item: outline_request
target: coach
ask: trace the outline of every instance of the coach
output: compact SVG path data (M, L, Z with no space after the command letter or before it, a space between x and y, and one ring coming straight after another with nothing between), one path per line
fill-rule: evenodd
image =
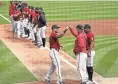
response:
M41 36L42 42L43 45L41 46L40 47L44 46L42 47L45 48L46 38L46 34L45 36L47 22L45 17L45 13L43 12L43 8L39 8L39 12L40 16L38 19L38 28L42 31L38 32L41 34L38 34L37 38L37 42L39 46L40 44L39 45L40 41L39 43L40 40L38 38L40 38L39 35Z

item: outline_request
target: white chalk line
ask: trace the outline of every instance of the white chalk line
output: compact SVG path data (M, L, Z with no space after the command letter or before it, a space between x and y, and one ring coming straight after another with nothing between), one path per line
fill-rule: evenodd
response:
M0 15L0 16L6 20L10 23L11 23L11 21L1 14Z
M65 59L61 56L60 55L60 59L72 67L76 70L76 66L71 63ZM11 21L7 18L1 14L0 15L0 16L4 18L6 20L11 23ZM98 82L94 80L95 83L98 84L100 84ZM50 50L49 47L46 46L48 50Z

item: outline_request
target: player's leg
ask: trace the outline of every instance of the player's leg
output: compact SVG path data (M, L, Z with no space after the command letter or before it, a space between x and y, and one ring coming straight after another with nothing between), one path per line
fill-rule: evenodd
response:
M37 30L37 26L36 24L33 30L34 34L34 40L35 38L34 43L37 43L37 38L36 34Z
M89 54L91 55L88 57L87 58L87 68L88 76L90 81L94 81L92 80L93 76L93 60L95 55L95 51L91 51Z
M21 27L20 25L21 28L20 29L22 37L23 37L23 28L24 24L23 26L23 20L19 21L21 22Z
M41 35L41 28L37 28L37 44L39 48L42 46L42 42Z
M60 62L59 54L57 50L53 50L53 52L55 56L55 60L57 64L56 63L57 69L56 67L56 72L58 79L57 84L61 84L62 82L61 67Z
M21 25L20 21L17 21L17 38L20 39L21 29Z
M17 30L17 22L15 20L13 24L14 24L13 31L12 29L13 33L13 37L15 37L15 33Z
M31 38L34 42L35 41L34 32L34 26L33 28L34 24L32 24L31 33Z
M26 24L25 23L25 19L23 19L22 22L22 37L26 37L25 32Z
M51 75L52 75L56 68L55 64L56 65L55 57L54 59L53 49L51 49L49 53L49 55L51 59L51 65L45 77L45 81L50 82Z
M86 66L87 54L85 53L79 52L81 53L77 54L76 58L77 56L77 69L80 74L81 81L84 82L88 81L88 78Z
M27 31L26 29L27 33L29 39L30 36L30 22L28 22L27 25Z
M10 16L11 25L12 25L11 31L15 30L14 29L14 21L13 16Z
M54 49L51 49L50 54L51 59L52 63L50 69L49 69L47 74L45 78L50 78L53 73L55 70L56 68L56 73L58 78L58 82L57 80L58 84L60 82L61 84L62 80L61 72L60 65L60 61L58 53L58 51Z
M31 39L31 22L29 22L28 25L28 36L30 36L26 39Z
M46 35L45 34L46 30L46 26L45 26L41 28L41 36L43 44L43 47L45 47L46 41Z

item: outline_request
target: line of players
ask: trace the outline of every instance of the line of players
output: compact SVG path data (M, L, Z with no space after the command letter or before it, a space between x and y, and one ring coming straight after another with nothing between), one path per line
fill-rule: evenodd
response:
M31 39L34 44L35 42L35 46L36 45L40 48L45 48L46 39L44 38L46 38L45 33L47 25L47 20L46 22L45 14L43 10L44 9L40 7L36 7L28 6L28 4L24 2L20 1L10 1L9 12L9 16L11 21L13 34L13 37L19 39L21 38L21 36L26 38L27 39Z

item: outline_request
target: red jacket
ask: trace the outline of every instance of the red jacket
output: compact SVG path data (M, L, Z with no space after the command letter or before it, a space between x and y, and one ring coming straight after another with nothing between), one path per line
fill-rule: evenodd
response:
M28 8L26 7L25 6L23 11L27 14L28 14Z
M14 18L15 22L16 21L20 20L21 16L21 14L20 10L14 10L14 16L13 14Z
M15 4L11 3L13 4L10 4L9 9L9 16L13 15L14 14Z
M71 33L76 37L76 38L74 46L74 50L73 51L75 55L81 52L87 53L86 52L86 42L87 38L85 33L84 32L78 33L74 31L74 30L70 28Z
M35 10L31 11L32 18L35 19L36 15L35 11L33 11Z

